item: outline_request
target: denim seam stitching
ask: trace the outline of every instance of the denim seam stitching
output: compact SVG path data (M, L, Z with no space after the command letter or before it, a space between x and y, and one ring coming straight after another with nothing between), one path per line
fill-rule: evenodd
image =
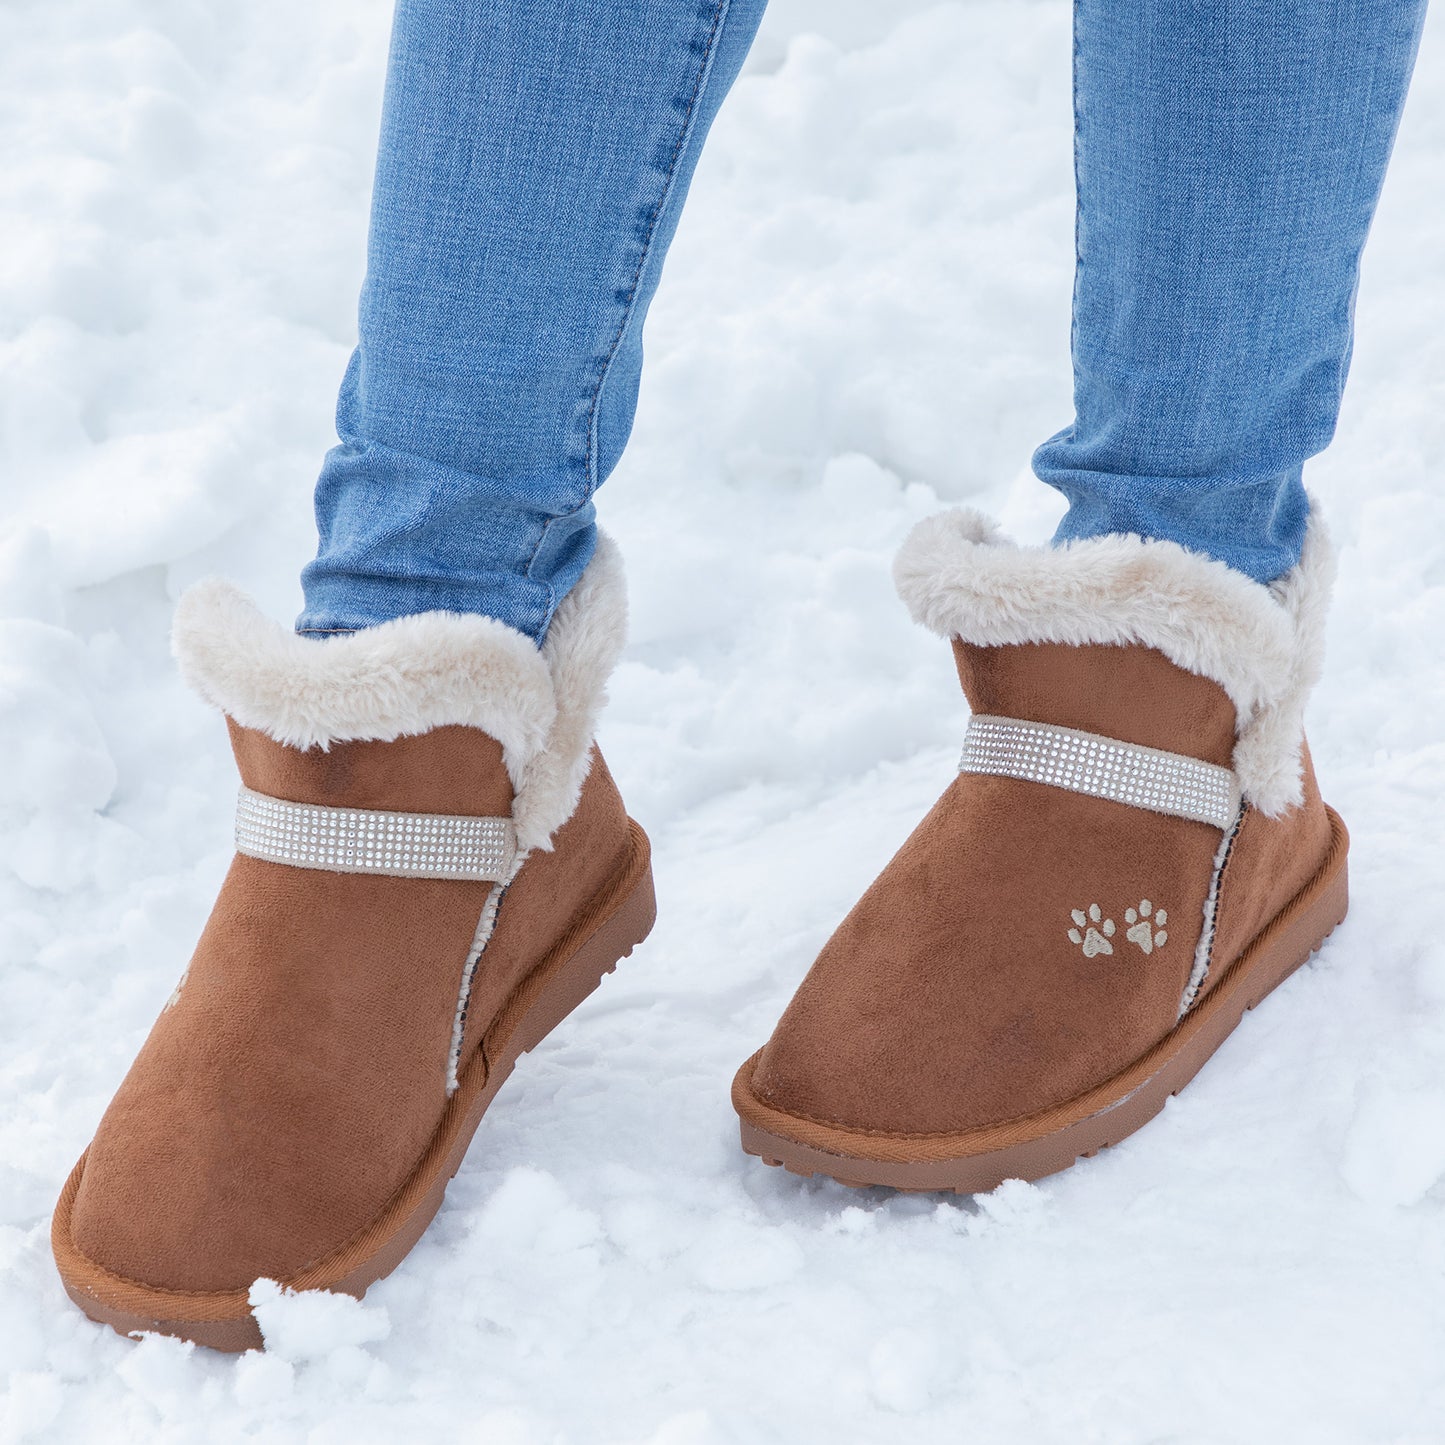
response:
M672 194L678 165L692 135L698 103L710 79L719 36L730 9L731 0L717 0L706 41L702 61L693 84L680 132L668 164L659 196L647 220L640 254L623 304L621 321L606 352L593 389L587 416L583 498L570 516L591 500L597 489L597 425L601 398L613 363L634 313L638 291L650 257L658 223ZM550 525L545 522L525 568L529 579ZM544 627L549 624L557 605L554 587L545 583L548 600Z
M704 54L689 98L681 129L670 158L660 194L648 220L640 254L623 308L621 321L607 351L593 391L587 423L586 490L584 501L591 499L597 489L596 475L598 446L597 427L600 402L613 363L634 313L640 282L651 256L658 223L671 196L679 162L692 135L697 106L710 78L719 35L729 10L731 0L718 0L706 41Z

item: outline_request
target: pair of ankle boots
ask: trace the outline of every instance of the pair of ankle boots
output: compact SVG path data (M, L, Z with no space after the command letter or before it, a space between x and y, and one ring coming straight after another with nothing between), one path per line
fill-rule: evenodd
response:
M193 588L177 610L174 651L190 684L226 715L241 779L236 856L195 955L63 1191L52 1222L53 1248L67 1291L87 1314L124 1332L155 1330L233 1351L262 1343L247 1298L256 1278L358 1294L401 1261L437 1210L481 1117L522 1052L544 1038L647 933L655 915L646 836L628 816L593 737L626 622L620 560L607 539L558 612L543 647L492 619L432 613L318 641L284 632L221 583ZM1252 1005L1303 962L1345 914L1345 829L1318 793L1302 731L1302 709L1318 672L1332 558L1316 522L1300 566L1269 588L1172 543L1113 536L1046 550L1014 547L974 512L954 511L919 525L897 558L898 587L915 618L950 641L971 712L958 776L828 942L765 1046L742 1066L732 1086L745 1149L771 1163L856 1184L975 1192L1052 1173L1137 1129L1186 1083Z

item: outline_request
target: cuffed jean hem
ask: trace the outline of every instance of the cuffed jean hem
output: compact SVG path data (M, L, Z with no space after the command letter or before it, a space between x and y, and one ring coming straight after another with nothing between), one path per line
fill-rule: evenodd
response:
M1274 581L1300 562L1311 504L1299 476L1220 488L1201 486L1197 479L1109 477L1038 466L1039 477L1065 494L1071 505L1054 533L1053 544L1103 536L1124 534L1174 542L1192 552L1215 558L1263 585Z
M580 578L596 547L595 508L589 500L572 506L554 477L489 480L388 448L351 443L332 450L318 492L318 515L324 517L321 552L302 572L304 607L296 631L314 633L358 630L419 613L439 611L492 617L528 636L540 647L558 605Z
M491 617L520 632L541 646L558 605L590 561L596 542L595 514L590 504L575 512L539 525L517 527L519 547L513 565L493 559L485 569L436 575L419 568L388 576L351 570L326 561L312 562L305 571L306 606L294 625L298 633L321 635L357 631L409 616L438 611ZM522 547L523 533L541 532L541 544L532 548Z
M309 588L312 601L294 623L297 633L320 635L355 632L409 616L438 611L492 617L541 643L552 612L549 588L517 574L490 573L467 579L392 579L349 576L338 580L336 600L329 598L326 584Z
M540 647L562 595L550 582L535 580L519 567L517 571L490 570L467 575L386 577L339 573L310 577L306 590L307 606L294 623L297 633L320 635L358 631L409 616L436 611L491 617L526 635ZM586 560L566 569L579 575L595 544L595 527L587 527Z

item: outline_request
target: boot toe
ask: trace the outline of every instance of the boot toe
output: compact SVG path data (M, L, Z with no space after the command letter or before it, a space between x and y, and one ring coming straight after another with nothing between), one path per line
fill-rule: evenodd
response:
M139 1106L120 1109L103 1123L84 1160L69 1219L70 1240L78 1254L111 1275L162 1291L209 1294L246 1292L258 1277L286 1279L343 1242L358 1227L356 1201L343 1198L332 1175L305 1171L295 1150L236 1139L237 1131L176 1111L124 1099L117 1102ZM324 1140L318 1137L308 1154L324 1150Z
M867 1133L904 1137L967 1133L1046 1111L1105 1081L1173 1028L1199 925L1179 925L1175 947L1147 959L1136 948L1089 961L1068 936L1072 908L1111 890L1139 897L1132 858L1163 859L1207 882L1214 840L1200 824L1184 832L1157 815L1139 814L1126 852L1097 821L1098 802L1059 791L1027 796L1028 783L964 776L957 779L826 944L755 1064L752 1089L764 1105L804 1120ZM1202 916L1192 898L1179 913Z

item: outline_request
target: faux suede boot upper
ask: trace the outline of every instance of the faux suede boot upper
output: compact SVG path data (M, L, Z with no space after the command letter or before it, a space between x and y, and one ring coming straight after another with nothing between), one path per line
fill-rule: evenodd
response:
M628 843L627 816L600 754L555 848L524 868L502 905L465 1001L462 975L492 884L297 869L245 856L236 857L186 975L105 1115L90 1148L71 1230L82 1253L115 1273L174 1290L207 1291L245 1288L258 1277L288 1278L367 1225L401 1186L435 1130L457 1062L474 1051L486 1023L620 862ZM291 800L409 812L510 814L511 790L496 741L476 729L449 727L389 743L361 742L301 753L232 723L236 754L245 786ZM454 1031L465 1008L463 1052L455 1049Z
M1106 1080L1175 1026L1194 970L1221 832L1211 826L1025 780L961 773L834 934L780 1021L753 1074L759 1095L783 1110L860 1128L896 1132L958 1132L1038 1112ZM956 642L959 669L972 710L1084 730L1146 746L1227 764L1234 744L1234 708L1217 684L1183 671L1151 648L1028 644L986 648ZM1292 810L1288 823L1312 872L1329 840L1314 786L1310 805ZM1268 917L1293 894L1289 878L1251 869L1251 905Z
M438 1202L445 1180L516 1052L556 1022L651 924L645 844L591 739L625 621L619 563L605 538L587 575L559 610L545 648L488 619L432 614L318 642L282 632L231 590L211 584L182 600L175 640L183 671L202 694L225 711L244 795L261 809L254 836L238 826L238 852L190 965L110 1106L56 1213L56 1251L69 1290L93 1315L122 1327L156 1327L235 1349L256 1341L244 1297L258 1276L356 1289L396 1262ZM469 860L446 820L465 819L489 840Z
M898 584L915 615L950 640L979 738L956 779L829 940L765 1046L740 1072L734 1091L749 1148L775 1161L856 1181L981 1188L1013 1171L1029 1177L1071 1161L1067 1137L1051 1149L1040 1141L1111 1111L1145 1080L1204 1057L1194 1035L1224 1027L1211 995L1240 959L1273 985L1318 917L1315 944L1342 910L1343 832L1321 801L1300 726L1305 697L1317 671L1331 557L1316 523L1302 566L1271 589L1171 544L1107 537L1056 549L1016 549L973 513L953 513L921 525L899 555ZM1170 1065L1170 1050L1188 1044L1189 1059ZM1003 1174L966 1163L986 1155Z

